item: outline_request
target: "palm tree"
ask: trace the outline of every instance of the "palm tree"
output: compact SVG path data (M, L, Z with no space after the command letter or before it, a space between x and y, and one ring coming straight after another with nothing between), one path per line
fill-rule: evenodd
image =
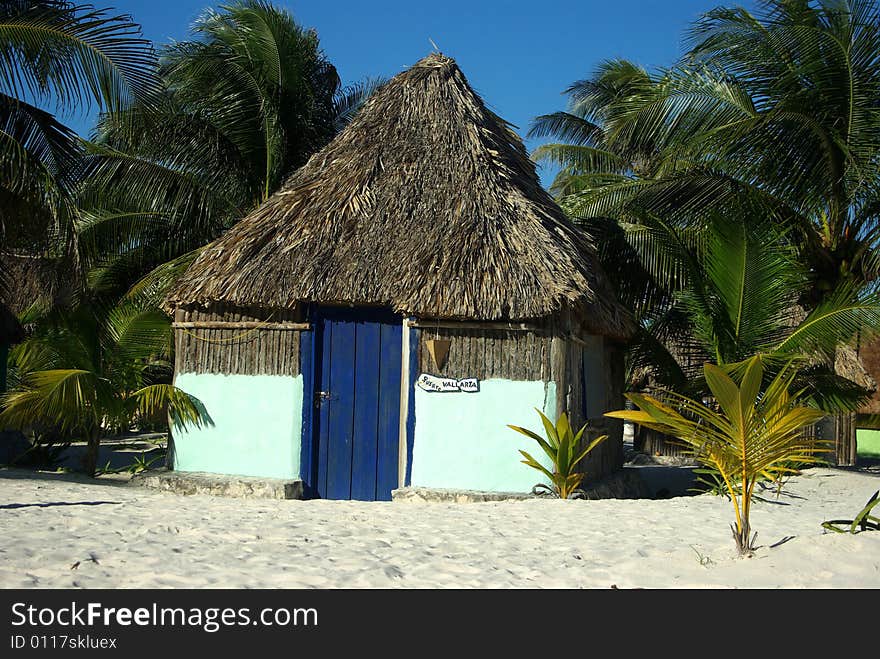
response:
M700 358L731 362L759 350L794 349L798 337L812 336L796 348L825 360L824 373L830 376L835 342L851 341L860 331L878 329L875 292L880 266L878 215L880 200L880 20L874 0L801 2L769 0L756 15L742 8L720 8L707 13L689 32L691 51L673 68L651 72L621 59L603 63L592 77L570 86L568 110L536 118L529 135L557 139L536 149L534 158L561 166L552 188L569 215L591 233L620 295L642 321L642 330L631 354L632 364L650 363L668 386L684 387L688 379L669 350L673 337L682 337ZM782 291L771 279L759 282L760 266L747 260L752 254L778 278L777 266L794 276L796 297L773 298ZM832 395L835 385L844 387L825 403L851 407L864 391L814 373ZM783 322L782 302L801 316L832 312L823 323ZM735 316L737 295L745 290L732 274L752 277L752 301L740 307L746 317ZM795 337L785 345L770 339L788 333Z
M154 300L168 283L193 260L199 249L218 236L277 189L284 178L335 135L382 80L368 81L342 90L336 70L320 50L317 34L298 25L289 12L257 0L245 0L206 12L194 25L192 39L170 45L161 50L159 73L165 91L158 109L135 104L121 114L104 116L89 147L79 196L80 212L78 227L86 261L92 268L92 284L99 290L123 291L153 268L159 268L136 290L152 292Z
M134 101L148 108L155 100L158 88L154 73L155 60L151 46L128 16L112 15L109 11L58 0L4 0L0 5L0 179L0 232L4 246L32 251L47 251L57 256L71 256L74 238L72 228L75 216L72 199L72 189L82 148L79 138L39 104L51 104L56 110L75 111L93 107L114 114ZM0 281L7 279L0 271Z
M167 317L146 305L129 301L107 309L93 303L70 310L43 312L42 318L26 318L34 322L34 334L12 350L10 356L10 389L0 399L0 426L23 429L58 429L66 436L86 436L88 443L83 466L88 474L95 475L100 438L108 433L127 429L137 416L152 417L168 414L176 425L210 423L210 417L199 401L171 385L171 334ZM41 313L35 307L30 314Z
M75 228L76 253L88 276L79 297L79 307L67 311L69 317L33 314L35 338L13 355L13 389L5 401L9 408L3 418L19 427L58 424L66 433L83 433L89 437L88 469L92 472L101 434L126 424L149 405L169 401L172 414L179 407L184 415L188 402L170 387L171 366L157 372L152 353L133 352L96 336L115 336L114 314L138 312L133 327L156 334L144 347L155 349L164 341L166 356L171 349L170 322L154 307L164 287L207 244L271 194L286 175L337 134L382 80L368 80L343 90L336 71L321 52L315 32L301 28L288 13L263 2L247 1L207 11L195 26L193 39L165 47L156 63L156 85L151 94L130 94L105 105L91 142L76 141L65 170L64 211ZM49 364L29 356L45 352L37 336L68 346L57 350ZM152 269L156 270L127 296L125 291ZM139 375L149 358L149 371ZM117 309L110 316L100 309ZM85 353L74 348L91 345Z
M832 367L839 344L850 342L861 330L880 327L880 296L869 288L855 290L846 283L812 309L804 310L799 303L811 283L809 275L784 231L770 223L749 223L745 220L721 215L714 217L701 233L684 232L660 221L646 226L679 274L679 286L641 317L643 322L631 344L628 363L631 372L649 373L650 382L693 395L710 395L705 380L696 375L696 368L709 361L723 367L761 354L770 378L784 364L790 364L803 399L826 412L856 409L871 393L837 374Z
M704 15L689 32L691 51L674 68L652 73L623 60L603 64L593 78L577 82L568 89L570 111L539 117L531 129L532 136L555 136L562 142L541 147L534 156L563 166L553 186L572 215L579 218L609 217L638 224L646 214L683 226L699 224L710 214L748 199L770 219L790 228L801 258L808 264L812 283L802 302L811 308L846 282L860 285L874 280L880 271L877 248L880 229L880 21L876 0L800 2L769 0L756 15L742 8L719 8Z

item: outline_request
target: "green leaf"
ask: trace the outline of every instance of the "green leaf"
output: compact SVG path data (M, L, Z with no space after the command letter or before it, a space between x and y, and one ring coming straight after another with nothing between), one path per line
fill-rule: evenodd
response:
M140 37L140 28L126 16L114 16L107 10L97 10L89 6L77 6L67 3L37 2L6 2L0 10L0 39L4 54L0 68L0 83L18 97L51 98L61 106L69 109L88 108L93 101L101 108L117 111L133 102L150 103L155 99L158 84L155 74L156 61L150 42Z
M550 419L539 410L536 410L540 416L543 425L545 429L548 444L555 450L559 448L560 438L558 433L556 427Z
M530 455L527 452L520 450L520 453L526 458L521 462L541 472L552 482L554 482L555 478L554 474L547 469Z
M704 367L704 374L709 388L723 410L736 427L743 428L744 424L740 395L740 391L735 382L719 367L708 362Z
M541 448L554 462L558 451L541 437L532 431L516 426L509 425L507 426L537 441Z

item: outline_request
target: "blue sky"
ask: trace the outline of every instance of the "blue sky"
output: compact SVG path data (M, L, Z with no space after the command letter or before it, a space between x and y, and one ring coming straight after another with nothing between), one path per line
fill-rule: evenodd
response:
M303 26L317 29L323 49L346 83L370 76L393 76L431 51L431 38L444 54L454 57L474 87L495 112L517 126L523 137L533 116L564 108L563 90L575 80L588 76L601 61L618 57L630 59L648 68L669 65L682 53L682 38L688 25L702 13L720 4L754 6L753 0L545 0L539 3L532 0L446 0L442 2L375 0L360 2L345 0L278 0L275 4L287 8ZM112 6L142 25L145 36L158 45L187 37L189 27L205 8L222 4L203 0L90 0L98 7ZM67 119L78 132L88 134L92 119L88 116ZM548 184L549 171L541 176ZM526 141L531 150L537 143Z

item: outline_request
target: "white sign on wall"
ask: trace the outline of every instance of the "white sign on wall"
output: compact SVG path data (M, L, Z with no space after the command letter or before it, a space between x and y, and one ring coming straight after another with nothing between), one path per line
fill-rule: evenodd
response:
M417 386L426 391L431 392L460 392L475 393L479 391L479 380L476 378L467 378L459 380L454 378L443 378L427 374L421 374L417 380Z

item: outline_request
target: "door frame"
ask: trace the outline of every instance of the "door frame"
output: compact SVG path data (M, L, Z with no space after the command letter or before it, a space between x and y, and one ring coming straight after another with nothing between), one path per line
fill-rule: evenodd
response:
M419 373L419 345L420 331L414 326L415 318L410 316L403 319L402 333L401 378L398 469L398 487L408 487L411 483L411 477L415 428L415 400L414 395L416 383Z

